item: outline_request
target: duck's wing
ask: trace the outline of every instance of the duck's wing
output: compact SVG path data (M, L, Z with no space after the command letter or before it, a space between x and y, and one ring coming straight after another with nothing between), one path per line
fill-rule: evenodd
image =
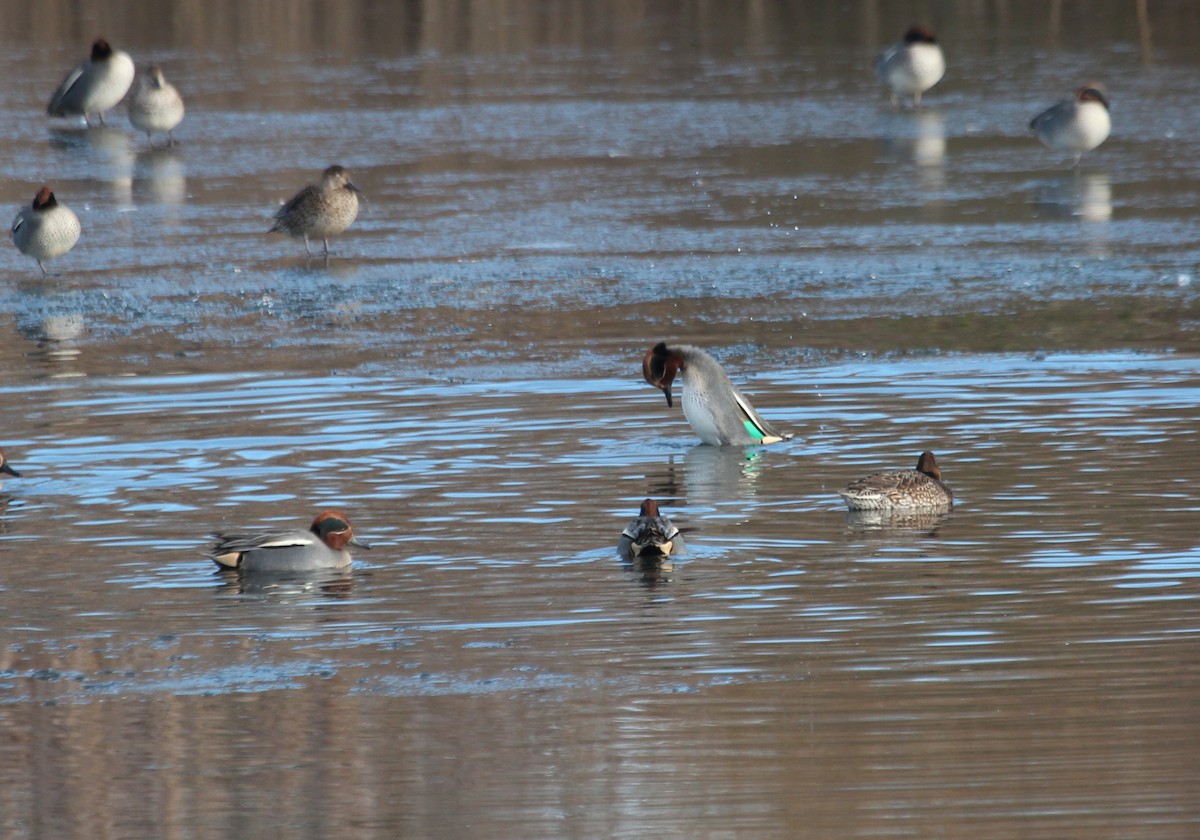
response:
M903 48L903 44L893 44L876 57L873 62L873 68L878 78L884 81L890 65L895 59L900 50Z
M221 566L237 569L245 552L256 550L265 550L307 546L319 542L318 537L309 531L292 530L286 531L247 533L222 533L212 535L215 540L208 553L208 557Z
M1029 124L1029 130L1036 133L1047 129L1067 116L1074 103L1070 100L1062 100L1034 117Z
M752 437L758 438L763 445L791 439L794 434L779 432L765 420L741 393L735 388L732 393L743 417L743 424L748 434Z
M622 536L635 542L668 541L679 533L678 529L665 517L659 516L643 516L632 520L622 533Z
M310 531L291 530L248 533L220 533L212 535L214 542L210 553L238 553L253 550L307 546L320 542L319 538Z
M53 95L47 107L47 114L51 116L65 116L65 104L87 69L89 63L85 61L78 65L69 72Z
M303 188L277 210L273 217L279 221L285 218L295 211L299 207L310 201L319 191L319 187L310 185Z
M914 470L904 470L902 471L875 473L851 482L843 491L859 495L868 493L875 494L884 494L911 489L922 485L932 480L929 476Z

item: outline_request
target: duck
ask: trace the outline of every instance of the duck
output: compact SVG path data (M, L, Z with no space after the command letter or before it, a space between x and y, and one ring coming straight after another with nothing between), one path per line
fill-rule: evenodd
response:
M157 132L167 132L167 146L174 146L173 130L182 121L185 111L183 99L176 88L165 80L161 67L155 63L145 67L138 78L138 87L128 104L128 118L135 128L146 133L152 149L154 145L153 134Z
M115 49L103 38L97 38L93 43L90 55L68 73L52 97L47 107L47 114L56 117L73 117L83 116L87 125L91 126L89 114L97 114L100 124L104 125L104 113L118 104L128 93L135 76L134 62L127 52Z
M685 549L681 533L666 517L661 515L656 500L648 498L642 502L638 516L630 521L622 533L618 545L618 551L624 558L668 557L672 552L683 553Z
M23 208L15 216L11 231L13 241L20 253L35 258L44 278L48 276L43 262L66 254L77 242L81 233L80 223L76 215L69 207L59 204L49 186L42 186L34 198L31 206Z
M904 509L929 511L950 509L953 505L953 494L950 487L941 480L941 472L933 452L926 450L920 455L915 469L891 472L879 472L857 480L837 492L845 501L850 511Z
M334 165L324 170L320 184L306 186L285 203L274 215L276 222L269 232L282 232L294 238L303 238L307 255L312 255L309 246L309 236L321 238L324 244L324 255L329 256L328 238L346 231L357 215L361 190L350 181L349 174L342 166Z
M7 461L3 451L0 451L0 473L4 473L16 477L21 477L21 474L12 467Z
M899 107L899 96L912 96L913 108L920 108L921 94L934 86L945 74L945 59L940 45L932 32L921 26L912 26L905 33L902 39L891 46L875 59L874 66L877 77L891 89L891 100L893 107Z
M352 558L346 547L369 549L370 545L355 538L349 519L340 511L326 510L317 515L308 530L296 529L275 530L256 533L218 533L213 535L214 541L207 555L220 567L248 572L297 572L345 568L351 564Z
M1073 98L1063 100L1035 116L1030 122L1029 128L1043 144L1052 150L1074 155L1073 168L1078 166L1084 153L1095 149L1107 139L1111 130L1111 122L1108 97L1102 85L1091 83L1078 89Z
M683 384L682 403L685 416L693 430L704 444L716 446L768 444L791 439L793 434L778 431L766 421L732 383L718 362L704 350L690 345L669 346L661 340L647 352L643 359L643 375L647 383L659 389L665 394L668 407L674 407L671 386L676 375L682 376Z

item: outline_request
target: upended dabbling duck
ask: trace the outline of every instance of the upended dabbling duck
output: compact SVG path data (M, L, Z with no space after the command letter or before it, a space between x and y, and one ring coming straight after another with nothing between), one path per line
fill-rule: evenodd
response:
M668 406L673 406L671 387L676 375L682 376L682 403L684 414L693 430L703 443L715 446L767 444L790 439L794 435L777 431L757 412L747 399L732 383L718 362L702 349L687 345L668 347L665 342L659 342L646 353L643 360L643 374L646 382L661 390L665 394Z
M673 525L668 518L660 514L656 502L652 499L647 498L642 503L638 517L632 519L622 533L618 545L618 550L621 556L628 559L643 557L668 557L672 552L683 553L685 549L683 539L678 528Z

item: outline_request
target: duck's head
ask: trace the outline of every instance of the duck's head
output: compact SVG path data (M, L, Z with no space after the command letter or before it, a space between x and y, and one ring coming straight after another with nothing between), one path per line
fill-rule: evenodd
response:
M48 186L43 186L34 197L32 204L32 209L36 211L46 210L55 207L57 203L54 194Z
M936 44L937 40L933 32L922 26L914 25L907 30L903 39L905 43L910 44L921 43Z
M669 407L673 407L673 399L671 391L671 386L676 375L683 367L683 358L676 352L668 348L665 342L659 342L646 353L643 360L643 373L646 382L659 389L664 393Z
M932 452L927 450L920 455L916 468L917 471L937 480L940 481L941 477L940 469Z
M157 64L149 64L144 67L141 79L142 84L147 87L159 89L164 88L165 80L161 67Z
M351 182L349 173L345 168L339 165L332 165L323 172L322 181L322 185L328 189L346 189L353 192L361 194L361 190L356 185Z
M1076 93L1076 100L1081 103L1088 102L1096 102L1104 106L1107 111L1109 104L1105 88L1101 85L1097 83L1089 83L1078 89Z
M319 537L326 546L336 551L342 551L348 546L369 549L369 544L355 539L349 520L344 514L338 511L326 510L317 515L309 529Z

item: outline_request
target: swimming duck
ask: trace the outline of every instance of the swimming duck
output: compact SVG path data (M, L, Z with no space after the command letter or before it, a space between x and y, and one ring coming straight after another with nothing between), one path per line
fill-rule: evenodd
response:
M58 117L83 116L87 125L91 126L89 114L97 114L102 126L104 122L104 112L114 107L124 98L131 86L135 75L134 62L128 54L120 50L114 50L104 38L99 38L94 41L90 55L68 73L52 97L47 107L48 115Z
M674 552L681 553L685 550L682 536L677 528L665 517L660 515L657 504L653 499L647 498L642 502L639 515L629 523L622 533L618 545L618 549L622 557L630 558L660 556L665 557Z
M945 62L943 52L933 33L921 26L913 26L907 30L902 40L891 46L875 59L874 68L879 79L891 88L891 101L894 108L899 106L899 96L912 96L913 108L919 108L921 94L935 85L945 74Z
M351 555L345 548L352 546L367 549L371 546L355 539L348 517L338 511L326 510L316 516L308 530L291 529L250 533L236 533L214 534L215 541L207 555L221 567L245 571L292 572L342 568L351 565Z
M149 64L138 78L138 89L128 102L128 117L134 127L146 133L150 144L154 149L153 132L167 132L167 146L174 145L173 130L183 119L185 110L183 101L177 89L165 80L159 64Z
M881 510L898 508L932 510L938 509L945 510L953 506L953 495L950 487L941 480L941 473L933 452L926 450L920 456L915 469L901 471L876 473L855 481L839 492L851 510Z
M68 207L59 204L49 186L43 186L35 196L30 207L22 208L14 218L11 231L13 241L20 253L35 258L43 276L48 275L42 262L66 254L79 239L81 228L77 217Z
M303 238L307 254L311 254L309 247L309 236L321 238L324 244L324 256L329 254L328 238L344 232L357 217L360 191L350 180L347 172L342 166L334 165L325 170L320 184L306 186L281 207L274 215L276 222L269 232L282 232L294 238Z
M643 360L643 374L646 382L658 388L665 394L668 406L673 406L671 386L676 374L681 375L683 380L682 400L685 417L703 443L715 446L765 444L791 439L792 434L779 432L767 423L733 384L715 359L702 349L687 345L667 346L665 342L659 342L646 353Z
M1053 150L1074 155L1073 166L1078 166L1083 153L1095 149L1107 139L1112 128L1107 94L1100 84L1090 84L1078 89L1072 99L1065 99L1034 117L1029 126L1043 144Z

